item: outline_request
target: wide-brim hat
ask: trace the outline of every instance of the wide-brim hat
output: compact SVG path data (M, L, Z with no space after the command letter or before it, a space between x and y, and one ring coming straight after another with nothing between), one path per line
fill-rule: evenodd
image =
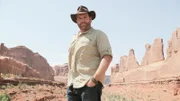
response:
M79 6L76 13L74 14L72 14L70 15L73 22L76 23L77 23L76 19L77 21L77 15L79 14L83 14L88 13L90 17L91 15L92 19L93 20L94 20L96 16L96 15L95 11L89 11L87 7L83 6Z

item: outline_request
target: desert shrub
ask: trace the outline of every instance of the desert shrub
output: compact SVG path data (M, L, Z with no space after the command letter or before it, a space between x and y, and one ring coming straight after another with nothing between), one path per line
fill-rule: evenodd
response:
M0 101L10 101L10 97L6 92L6 91L2 93L0 93Z
M114 94L107 94L107 99L105 100L110 101L128 101L126 98L121 95L113 93Z

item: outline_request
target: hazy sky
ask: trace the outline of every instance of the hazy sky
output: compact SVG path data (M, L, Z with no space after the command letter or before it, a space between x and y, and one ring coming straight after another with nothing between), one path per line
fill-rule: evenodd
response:
M180 27L180 0L0 0L0 43L4 43L9 48L18 46L23 45L30 49L34 52L37 52L47 59L48 63L52 65L67 63L68 55L68 48L73 35L79 31L79 30L76 24L71 21L70 14L75 13L78 6L82 5L87 6L89 10L94 10L97 15L95 19L92 24L93 28L99 29L105 32L109 38L110 42L112 46L113 55L114 57L111 66L119 62L121 56L128 55L130 48L134 49L136 57L139 63L140 63L145 53L145 44L147 43L152 44L155 38L162 38L164 41L164 51L167 47L167 43L171 36L173 31ZM110 67L107 73L108 75L110 71Z

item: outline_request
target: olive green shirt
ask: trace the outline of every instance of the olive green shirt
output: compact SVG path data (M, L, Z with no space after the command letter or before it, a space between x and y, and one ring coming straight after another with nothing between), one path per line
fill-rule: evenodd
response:
M68 86L73 85L74 88L80 88L84 86L91 77L93 77L93 76L98 68L102 58L103 58L104 55L108 55L112 56L112 52L110 44L108 39L105 33L102 32L102 31L91 28L87 32L83 33L79 33L75 35L74 36L70 45L68 59L69 57L68 64L69 69L68 76ZM105 75L100 79L100 81L103 85Z

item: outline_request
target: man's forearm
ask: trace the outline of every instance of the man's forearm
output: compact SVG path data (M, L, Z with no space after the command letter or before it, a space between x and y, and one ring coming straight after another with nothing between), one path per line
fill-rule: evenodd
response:
M98 68L96 72L93 77L98 81L99 80L103 77L101 76L105 76L104 75L112 60L112 57L109 55L105 55L102 59Z

